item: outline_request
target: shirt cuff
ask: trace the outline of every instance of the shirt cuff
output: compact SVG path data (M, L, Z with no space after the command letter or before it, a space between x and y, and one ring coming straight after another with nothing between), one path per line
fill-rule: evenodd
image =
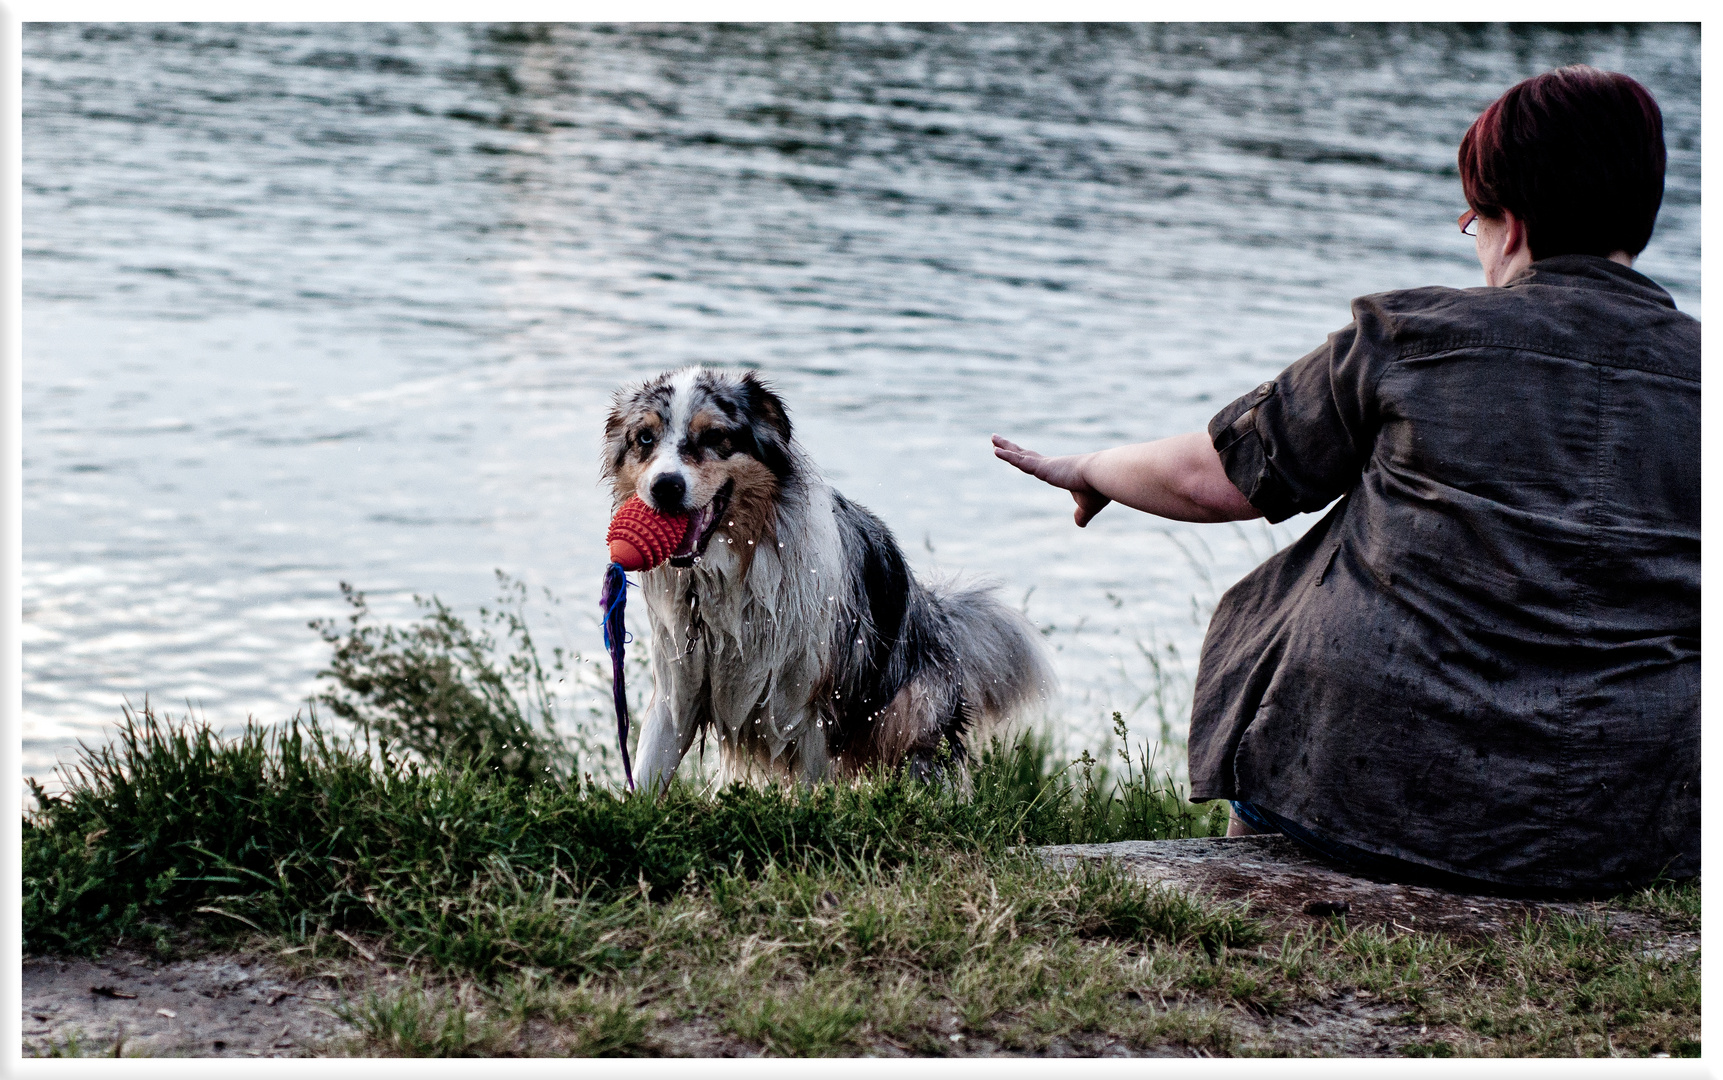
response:
M1272 464L1258 425L1260 407L1278 393L1277 383L1265 383L1226 406L1212 418L1208 426L1208 433L1229 479L1252 506L1261 511L1269 523L1277 523L1297 513L1286 493L1286 488Z

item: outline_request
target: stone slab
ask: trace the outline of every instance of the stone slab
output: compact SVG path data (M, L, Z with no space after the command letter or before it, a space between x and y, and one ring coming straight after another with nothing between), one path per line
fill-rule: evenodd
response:
M1277 835L1041 847L1042 857L1069 868L1090 860L1112 860L1140 879L1223 900L1248 902L1252 914L1287 929L1343 914L1349 926L1378 925L1404 931L1438 932L1465 937L1495 936L1520 923L1558 913L1601 921L1612 934L1639 936L1646 948L1670 957L1699 948L1698 933L1673 929L1651 914L1610 910L1602 902L1538 901L1451 892L1426 885L1409 885L1353 875L1311 856L1286 837Z

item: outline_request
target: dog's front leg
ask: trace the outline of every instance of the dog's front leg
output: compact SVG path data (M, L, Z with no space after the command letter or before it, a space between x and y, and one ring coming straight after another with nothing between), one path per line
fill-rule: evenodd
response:
M696 732L694 723L677 724L678 717L667 701L661 699L654 702L643 720L637 750L636 774L638 787L642 790L660 793L666 788L692 743Z

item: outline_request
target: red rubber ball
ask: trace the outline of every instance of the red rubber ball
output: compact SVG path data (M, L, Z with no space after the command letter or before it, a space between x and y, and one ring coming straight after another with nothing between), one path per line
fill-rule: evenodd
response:
M613 517L606 537L611 560L629 571L653 569L667 560L684 537L690 524L686 516L666 516L652 509L636 496L627 500Z

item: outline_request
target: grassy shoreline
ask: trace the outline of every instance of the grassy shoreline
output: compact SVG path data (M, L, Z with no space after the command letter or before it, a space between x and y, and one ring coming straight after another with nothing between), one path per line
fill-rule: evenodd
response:
M1327 924L1283 935L1238 907L1146 886L1104 865L1066 875L1041 863L1031 845L1213 834L1224 819L1133 772L1055 768L1043 744L1024 738L980 753L967 792L888 776L812 789L732 788L710 796L681 781L662 799L631 797L579 780L530 783L476 766L432 768L296 723L228 738L147 712L127 718L117 743L85 753L24 826L25 952L94 954L123 943L165 958L211 948L268 957L302 974L362 966L398 976L361 982L339 1008L360 1035L326 1052L407 1055L770 1053L784 1055L1158 1052L1221 1054L1308 1052L1310 1016L1365 1008L1407 1054L1696 1054L1699 1046L1699 956L1659 958L1574 919L1528 923L1493 941ZM1614 901L1698 928L1698 884L1647 890Z

